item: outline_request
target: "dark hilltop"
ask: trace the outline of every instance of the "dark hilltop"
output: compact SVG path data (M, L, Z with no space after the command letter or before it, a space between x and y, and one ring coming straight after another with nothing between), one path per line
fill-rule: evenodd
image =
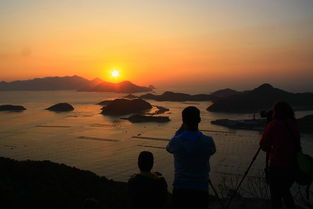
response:
M128 208L127 189L127 184L110 180L104 177L101 177L91 172L48 161L18 161L0 157L0 201L1 203L0 208L13 209L26 209L31 208L35 209L39 208L52 209L60 208L75 209L85 208L84 205L88 199L93 199L97 201L98 208L108 209L113 209Z

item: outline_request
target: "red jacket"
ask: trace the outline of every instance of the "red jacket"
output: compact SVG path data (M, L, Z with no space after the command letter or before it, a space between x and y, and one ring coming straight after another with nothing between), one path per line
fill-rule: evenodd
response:
M296 122L292 120L282 121L284 120L278 120L274 119L266 126L265 130L261 139L260 144L262 150L269 152L269 165L271 166L290 167L294 167L296 164L296 155L299 150L300 146L300 136L298 128Z

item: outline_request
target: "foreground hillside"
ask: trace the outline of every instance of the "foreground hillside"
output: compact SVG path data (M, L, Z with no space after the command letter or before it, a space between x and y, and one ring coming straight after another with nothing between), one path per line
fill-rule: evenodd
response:
M128 208L127 184L110 180L104 177L100 177L90 171L86 171L60 164L55 163L48 161L18 161L0 157L0 196L1 208L12 209L36 208L55 209L63 208L72 209L86 208L86 202L95 200L98 209L124 209ZM259 199L249 199L238 197L234 201L231 208L235 209L244 208L256 208L254 209L268 208L269 204L268 201ZM210 199L210 208L215 209L220 209L221 205L216 198L211 196ZM166 207L170 209L170 200Z
M5 158L0 158L0 200L2 208L10 209L11 208L40 208L53 209L58 208L77 209L82 208L86 199L91 198L98 200L99 208L108 208L112 209L127 208L127 187L125 183L115 182L104 177L100 177L91 172L81 170L61 164L54 163L49 161L23 161L21 162Z

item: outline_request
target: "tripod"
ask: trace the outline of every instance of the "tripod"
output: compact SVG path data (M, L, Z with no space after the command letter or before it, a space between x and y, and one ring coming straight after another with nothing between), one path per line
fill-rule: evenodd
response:
M228 202L225 208L226 209L228 209L230 206L233 199L237 193L242 183L246 177L249 171L257 157L261 149L261 147L259 147L248 167L239 183L235 191Z

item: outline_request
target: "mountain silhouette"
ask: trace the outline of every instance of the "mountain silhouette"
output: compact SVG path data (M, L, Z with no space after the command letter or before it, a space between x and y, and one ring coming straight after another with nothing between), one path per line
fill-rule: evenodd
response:
M152 90L151 88L147 87L138 86L134 84L129 81L125 81L118 83L112 83L104 81L98 78L91 80L86 79L80 76L74 75L75 76L55 77L51 77L37 78L29 80L21 80L10 82L3 82L5 81L0 82L0 91L30 90L32 91L53 90L74 90L95 92L99 91L106 92L131 93L140 92L147 92Z
M206 94L201 94L193 95L182 93L177 93L169 91L167 91L160 95L158 95L149 93L144 95L140 96L140 98L145 99L149 99L159 101L207 101L211 100L211 96Z
M234 95L224 97L214 101L212 105L207 108L208 111L217 112L243 113L248 113L257 112L262 110L266 110L270 109L275 102L281 100L285 101L289 103L297 110L313 110L313 93L293 93L289 92L276 88L269 84L266 83L252 90L244 91Z
M112 83L103 81L103 82L93 86L90 86L79 89L80 91L99 92L109 92L128 93L147 92L151 91L153 90L149 87L146 87L138 86L134 84L129 81L125 81L118 83Z
M90 81L86 79L79 76L73 75L75 76L55 77L53 77L37 78L29 80L21 80L10 82L1 82L0 85L0 90L36 90L76 90L81 88L90 84Z
M211 98L212 101L214 102L223 98L224 98L240 94L241 93L237 91L229 88L224 88L226 89L221 89L214 92L210 94Z

